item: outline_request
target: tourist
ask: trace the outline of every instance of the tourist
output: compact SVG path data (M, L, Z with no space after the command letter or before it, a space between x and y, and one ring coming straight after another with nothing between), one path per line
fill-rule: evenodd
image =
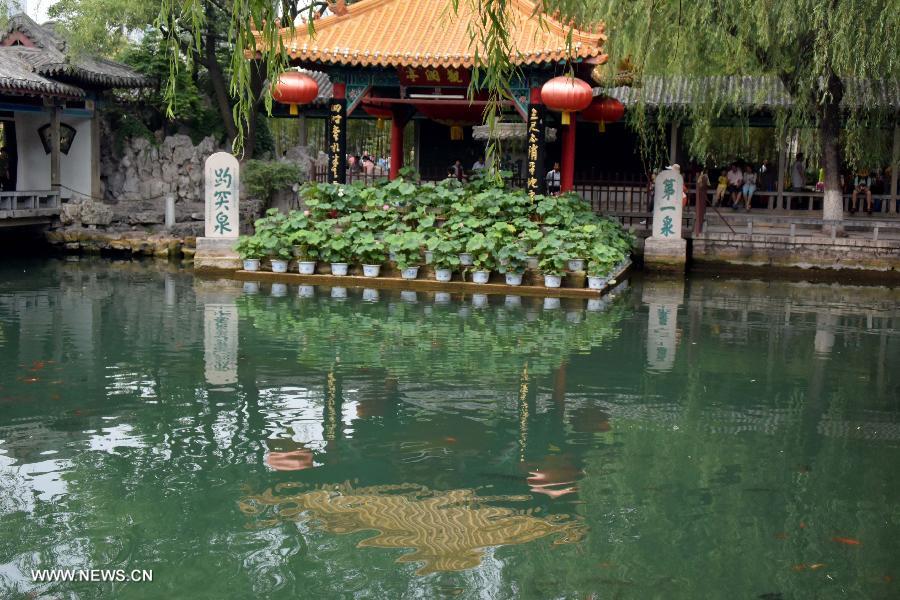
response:
M775 191L777 185L776 181L777 175L775 171L770 165L768 160L764 158L757 172L757 190L760 191L771 192ZM766 194L764 195L770 198L769 202L771 202L772 194Z
M546 175L546 183L548 195L558 195L561 188L561 179L560 166L559 162L554 162L553 167Z
M855 213L857 210L857 198L860 193L864 194L866 198L866 210L868 214L872 215L872 206L873 202L871 189L872 179L868 171L860 169L857 173L854 179L854 189L851 196L851 200L850 213Z
M708 199L708 189L710 185L710 181L708 176L707 169L703 168L702 167L696 179L695 188L695 192L696 206L698 207L702 204L704 207L707 203Z
M364 173L368 177L374 177L375 173L375 163L369 155L364 155L362 165Z
M466 181L465 172L461 161L457 159L451 168L452 176L456 178L459 182Z
M748 213L751 209L752 198L757 188L757 176L750 164L747 164L744 169L741 198L745 203L745 208Z
M728 186L727 190L730 194L732 206L735 210L737 210L742 188L743 180L743 176L742 172L736 163L732 163L726 176Z
M726 195L728 184L726 173L724 170L722 170L718 179L716 191L713 203L713 206L719 206L723 202Z
M475 162L472 167L472 171L480 171L484 169L485 165L483 161L483 158L479 157Z

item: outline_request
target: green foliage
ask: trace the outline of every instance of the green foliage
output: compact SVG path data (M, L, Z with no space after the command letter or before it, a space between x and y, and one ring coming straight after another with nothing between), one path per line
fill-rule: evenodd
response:
M286 260L291 258L292 250L288 216L275 209L269 209L264 217L255 221L255 237L267 257Z
M241 176L251 197L261 200L265 206L270 205L276 192L290 190L292 186L299 183L302 176L300 168L295 164L272 161L250 160L244 163Z
M250 236L242 236L238 241L235 248L239 255L243 259L263 259L266 255L266 250L263 246L260 237L256 235Z
M459 268L459 252L472 254L474 269L519 272L524 271L529 253L538 254L547 273L562 274L567 258L590 258L599 249L611 249L605 256L624 256L630 253L634 238L616 222L594 215L580 198L570 195L548 198L538 197L535 205L522 190L509 190L494 180L480 181L464 186L456 182L416 185L403 179L371 185L306 184L300 192L308 211L282 215L273 209L257 223L256 235L267 255L284 254L284 248L292 249L298 259L383 264L389 251L400 269L423 264L423 250L432 251L432 264L438 268ZM283 245L276 244L272 236L282 237ZM542 216L551 223L536 224Z

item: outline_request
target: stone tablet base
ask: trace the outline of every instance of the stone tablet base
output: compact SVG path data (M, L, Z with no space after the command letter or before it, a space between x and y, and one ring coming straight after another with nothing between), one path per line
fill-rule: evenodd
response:
M219 238L197 237L196 242L196 252L194 258L194 271L235 271L242 268L242 261L234 248L237 242L237 238Z
M687 241L681 238L671 239L662 239L655 237L646 238L644 246L644 253L643 257L645 268L649 270L666 271L684 271L687 257Z

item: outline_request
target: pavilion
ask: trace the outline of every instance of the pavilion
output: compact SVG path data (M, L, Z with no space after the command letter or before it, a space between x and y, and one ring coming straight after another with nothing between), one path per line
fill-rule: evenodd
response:
M478 53L484 51L470 37L479 17L467 2L461 2L455 16L448 0L362 0L346 7L342 1L331 6L331 14L315 21L315 33L311 37L306 25L281 29L280 35L292 66L327 73L333 85L332 96L324 110L313 105L304 109L304 115L328 117L327 136L330 181L345 182L347 118L382 118L391 120L390 177L396 177L402 165L404 129L413 118L421 124L417 154L430 166L451 164L460 144L478 145L472 138L472 126L482 125L486 96L466 97ZM528 124L527 155L527 188L536 193L543 185L546 148L544 134L546 126L558 120L555 113L547 112L540 95L543 84L571 69L579 79L588 80L591 69L607 60L603 47L606 37L601 26L592 31L574 29L547 15L538 16L536 5L526 0L508 1L510 46L517 50L510 58L519 71L510 86L513 98L503 103L504 119ZM576 118L571 124L561 126L561 169L563 190L572 188L575 158ZM424 140L450 139L448 144L420 143ZM278 116L289 115L283 104L273 112ZM257 51L264 48L262 40L258 40Z
M50 24L38 25L24 13L10 17L5 30L0 30L0 126L5 166L3 188L0 192L0 219L3 224L40 223L58 213L60 198L77 196L101 198L99 108L102 104L104 92L116 88L134 88L151 86L150 80L122 64L71 51Z

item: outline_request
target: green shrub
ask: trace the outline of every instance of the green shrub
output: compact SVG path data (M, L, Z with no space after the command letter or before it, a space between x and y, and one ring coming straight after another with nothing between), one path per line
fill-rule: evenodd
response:
M302 177L302 171L297 165L273 161L249 160L243 166L241 174L248 193L252 197L263 202L264 207L270 206L275 194L281 191L291 190L292 186L299 183Z

